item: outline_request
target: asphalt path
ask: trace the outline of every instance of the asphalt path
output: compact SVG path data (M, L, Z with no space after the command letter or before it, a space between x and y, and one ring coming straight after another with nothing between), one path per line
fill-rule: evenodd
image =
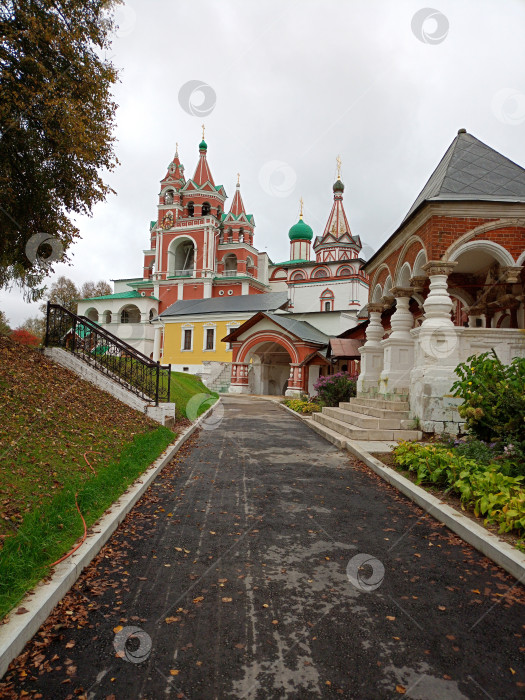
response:
M0 698L153 698L274 700L344 697L362 700L404 697L425 700L525 698L525 594L521 585L426 514L354 458L330 444L275 404L257 399L228 397L158 478L13 665L0 687Z

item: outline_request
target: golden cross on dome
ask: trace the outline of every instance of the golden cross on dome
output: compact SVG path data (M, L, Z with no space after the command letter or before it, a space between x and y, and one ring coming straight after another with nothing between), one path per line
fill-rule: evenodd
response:
M202 127L202 138L204 141L205 137L205 125L203 122Z
M303 216L303 206L304 204L302 196L301 195L300 202L300 217L302 220Z
M340 156L338 155L336 159L337 167L337 177L339 181L341 178L341 166L342 162Z
M240 173L237 173L237 185L240 185Z

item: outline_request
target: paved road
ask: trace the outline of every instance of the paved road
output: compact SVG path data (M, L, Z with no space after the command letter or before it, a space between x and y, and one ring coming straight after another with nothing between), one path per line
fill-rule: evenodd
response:
M524 591L514 580L430 518L359 463L270 402L241 398L224 399L224 417L214 430L202 430L162 474L19 659L2 696L19 698L23 689L43 698L183 698L188 700L226 698L266 699L355 698L359 700L400 697L433 700L524 698Z

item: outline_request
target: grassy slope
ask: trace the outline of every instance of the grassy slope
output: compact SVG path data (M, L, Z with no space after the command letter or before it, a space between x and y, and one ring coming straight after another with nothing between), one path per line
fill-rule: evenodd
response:
M75 505L75 492L78 492L79 505L89 526L165 448L173 440L174 434L67 371L51 363L41 354L0 337L0 548L0 615L16 602L48 569L48 565L65 552L84 530ZM94 473L84 459L85 452Z
M180 372L171 372L170 395L170 400L176 403L177 411L178 415L194 420L212 405L218 399L218 394L209 390L198 378L191 374Z

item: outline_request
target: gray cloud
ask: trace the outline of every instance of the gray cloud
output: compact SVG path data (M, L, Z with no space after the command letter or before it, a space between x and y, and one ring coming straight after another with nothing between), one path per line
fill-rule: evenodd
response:
M117 194L95 209L93 218L79 218L83 239L73 247L73 265L57 267L57 274L66 274L79 283L92 279L139 276L142 269L142 250L147 247L149 221L155 218L158 185L173 155L176 141L188 176L192 175L197 161L202 119L185 111L177 100L181 86L194 79L212 86L218 100L205 119L209 162L216 182L224 185L231 199L240 171L243 200L256 221L256 245L276 260L288 258L288 229L297 219L301 194L305 202L305 218L317 234L323 227L330 211L337 154L342 155L346 210L353 232L376 249L399 223L461 126L520 164L525 165L525 128L519 95L525 95L525 49L520 32L525 23L525 4L519 0L507 0L504 13L497 3L487 0L444 1L433 7L448 18L448 34L439 44L427 44L415 37L410 26L415 13L428 5L414 1L318 0L300 1L201 0L190 4L172 0L130 0L111 54L121 73L121 83L116 86L118 155L122 165L109 179ZM0 304L14 326L37 311L14 293L0 295ZM261 181L260 172L271 162L285 163L296 176L292 186L286 172L275 175L274 188L282 187L278 197Z

